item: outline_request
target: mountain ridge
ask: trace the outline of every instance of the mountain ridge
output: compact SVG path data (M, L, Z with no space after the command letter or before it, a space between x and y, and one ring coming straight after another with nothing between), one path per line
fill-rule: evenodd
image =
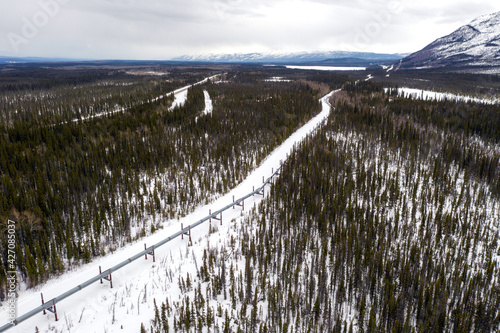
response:
M390 54L380 53L360 52L338 51L327 51L323 52L273 52L233 53L219 54L215 53L209 54L184 55L170 59L174 61L201 62L230 63L299 63L318 62L327 60L349 58L356 58L369 61L379 61L400 60L406 55L402 54Z
M455 69L475 69L479 71L492 71L500 73L500 12L496 12L478 17L469 23L460 27L449 35L439 38L419 51L412 54L402 60L400 65L400 69L436 69L440 68Z

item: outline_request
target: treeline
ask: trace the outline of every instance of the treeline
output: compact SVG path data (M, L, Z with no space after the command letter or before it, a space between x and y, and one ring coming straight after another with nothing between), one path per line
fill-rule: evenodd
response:
M12 126L15 121L32 122L34 126L48 126L55 124L93 116L135 106L148 100L156 98L183 86L197 82L215 73L209 70L199 70L195 72L189 72L177 73L179 69L160 67L112 66L108 67L103 65L96 68L75 64L73 69L70 63L65 66L41 68L27 65L23 66L19 65L0 73L0 121L6 125ZM156 76L155 73L164 73Z
M441 149L443 167L448 168L452 164L456 165L461 171L465 170L477 180L485 181L494 195L500 195L500 178L498 173L500 142L500 113L497 105L468 102L442 101L423 101L397 97L394 91L390 91L386 94L381 94L382 89L378 83L369 82L351 83L344 85L344 89L354 96L358 93L364 93L365 97L357 98L369 107L384 105L384 112L376 111L364 113L359 105L354 105L352 117L356 118L361 122L365 122L367 126L375 122L383 124L385 131L385 139L395 147L399 147L408 153L411 146L422 147L419 153L425 156L437 149ZM423 148L421 144L422 138L429 135L426 131L441 131L443 135L432 140L433 144ZM350 101L354 100L351 96Z
M93 68L85 68L80 64L68 64L64 65L54 64L46 64L42 67L38 64L10 64L8 65L2 65L2 72L0 75L2 79L0 85L0 91L4 92L11 91L26 91L47 90L67 86L75 86L98 82L109 78L123 80L126 76L124 72L120 73L116 71L111 71L115 73L110 76L110 70L106 68L99 69ZM75 66L70 70L68 67Z
M413 88L433 91L454 93L460 95L480 97L497 98L500 87L500 76L496 75L479 74L471 73L454 73L449 71L429 70L399 70L390 72L390 76L386 76L386 71L377 75L376 80L386 86L395 86Z
M150 323L144 323L143 330L154 332L182 331L269 332L497 332L500 328L500 270L499 199L495 187L500 177L499 148L491 148L486 138L468 136L455 127L434 124L434 118L418 120L422 111L432 112L433 104L405 100L404 114L392 111L397 104L367 88L364 95L337 104L326 125L315 135L301 144L285 163L269 197L245 221L234 236L220 244L207 247L195 280L191 274L180 278L183 297L179 300L167 299L158 303L156 315ZM465 163L449 149L455 141L472 163ZM475 166L484 160L488 175L478 173ZM187 278L198 281L187 287Z
M433 125L441 129L461 132L467 136L478 136L489 142L493 142L497 144L500 142L500 114L498 105L486 104L470 102L456 102L447 100L441 101L414 101L403 98L398 98L392 103L388 103L391 112L404 116L408 116L426 126Z
M219 69L196 66L176 66L150 62L105 61L103 62L81 62L45 63L23 63L0 65L0 92L14 91L19 92L50 90L70 86L75 87L109 81L118 82L148 81L162 79L175 79L183 81L187 84L193 83L221 71Z
M102 117L50 126L34 126L29 122L15 122L13 126L2 125L0 139L0 218L3 226L9 218L16 221L16 254L19 277L30 286L36 285L69 266L90 260L161 227L161 222L186 214L201 203L206 203L236 185L272 150L297 128L321 109L315 92L304 84L288 83L279 85L246 83L237 84L231 83L196 86L189 90L186 105L168 110L173 99L167 98L139 104L121 113ZM7 247L2 245L2 267L0 271L0 300L5 297L5 274L7 270ZM209 91L214 104L213 114L206 116L200 115L205 106L204 89ZM6 233L1 233L0 244L6 244Z
M282 77L287 80L298 81L309 81L321 84L325 84L329 86L331 90L339 89L347 80L347 76L328 71L307 70L289 69L283 66L276 66L264 67L261 65L240 65L235 69L229 70L227 76L236 82L258 83L271 78L272 77Z

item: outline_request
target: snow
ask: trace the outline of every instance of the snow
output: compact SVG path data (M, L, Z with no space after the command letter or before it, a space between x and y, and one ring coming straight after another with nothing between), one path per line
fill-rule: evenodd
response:
M497 104L500 102L500 98L491 99L479 98L468 96L459 95L450 93L443 93L425 90L416 89L412 88L404 88L398 88L398 95L410 97L414 99L433 100L441 101L446 99L451 100L467 102L471 102L489 104ZM385 88L386 94L389 90L389 88Z
M285 66L286 68L291 69L311 70L330 71L362 71L366 70L366 67L342 67L322 66Z
M411 56L415 62L416 69L420 69L438 67L448 63L462 65L488 67L498 67L500 64L500 58L499 56L500 46L498 42L498 37L500 33L500 12L479 17L470 23L459 28L452 33L435 41L422 50ZM425 59L424 66L418 67L421 57ZM483 72L483 69L478 67L477 72ZM492 73L498 73L498 68L495 68Z
M184 105L187 99L188 91L188 90L190 87L185 87L175 91L174 94L175 98L173 103L171 107L169 109L170 111L177 107Z
M205 108L202 113L202 116L205 116L211 114L213 111L213 103L209 94L208 91L204 90L205 104ZM197 121L199 117L198 116L195 120L197 123Z
M169 109L169 110L173 110L176 106L177 107L183 106L187 99L188 89L194 86L203 84L218 77L220 75L215 75L213 76L205 79L197 83L175 90L173 93L175 97L174 101L172 105ZM168 94L167 95L167 96L171 94L172 93Z
M160 305L167 296L174 301L182 297L178 284L182 270L188 270L196 285L196 266L201 264L202 252L209 242L220 243L224 240L223 236L233 229L238 229L238 224L244 217L248 210L263 199L258 195L245 200L245 212L239 208L226 210L223 215L223 224L219 225L218 221L203 224L192 231L192 245L185 239L176 238L169 243L155 250L156 263L152 263L151 256L146 260L138 260L113 273L113 290L105 280L103 284L96 283L57 304L59 321L55 322L53 313L36 315L12 328L8 332L33 332L37 326L40 332L138 332L142 321L147 326L154 315L153 296ZM34 289L18 291L18 317L41 305L40 292L43 292L46 302L98 275L100 265L104 271L144 250L144 244L151 246L179 231L182 223L185 227L207 216L210 209L215 211L231 203L234 195L238 199L252 191L253 186L261 186L263 177L269 177L288 156L295 146L319 127L328 117L331 107L328 101L333 92L321 99L322 111L288 138L281 146L277 148L238 186L222 197L207 205L200 207L184 218L164 221L158 232L135 243L127 245L101 258L96 258L93 262L73 269L57 277ZM7 318L7 309L3 306L0 310L0 318ZM209 227L218 231L209 235ZM7 323L2 321L0 327Z
M116 113L125 111L127 109L123 107L119 108L116 108L116 109L112 111L99 113L94 115L90 115L86 117L82 117L78 119L73 119L73 122L86 121L90 119L99 118L104 116L111 115Z
M143 76L147 75L158 76L163 76L171 74L169 72L153 71L144 71L138 70L136 71L127 71L126 74L130 75Z
M291 80L284 79L283 77L273 77L264 81L267 82L291 82Z
M189 85L176 90L174 92L170 92L164 95L159 96L151 100L151 102L154 102L164 98L174 93L175 99L172 105L168 110L173 110L176 106L180 106L184 104L187 99L187 90L193 86L203 84L218 77L221 74L218 74L204 79L203 80L192 85ZM85 117L78 118L73 120L73 122L83 121L87 121L87 120L101 117L114 114L120 112L126 111L127 108L118 106L113 110L99 113Z
M184 55L170 60L176 61L218 62L233 63L241 62L266 63L272 64L281 63L302 63L316 61L322 61L326 59L353 58L359 58L373 60L389 60L400 59L402 56L395 54L378 54L359 52L337 51L307 51L303 52L275 51L273 52L234 53L228 54L215 53L207 54Z
M204 90L205 102L205 108L203 112L203 115L208 115L212 113L213 111L213 106L212 101L208 92L209 91Z

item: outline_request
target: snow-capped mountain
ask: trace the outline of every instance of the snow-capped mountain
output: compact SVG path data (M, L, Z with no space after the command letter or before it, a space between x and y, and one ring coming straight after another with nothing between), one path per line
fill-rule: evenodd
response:
M500 12L495 13L482 16L474 20L469 24L461 27L449 35L438 39L421 50L403 59L400 68L410 69L423 68L440 68L444 67L454 69L475 68L485 70L496 68L496 71L500 71Z
M173 61L204 62L229 63L297 63L318 62L335 59L353 58L371 61L377 61L398 60L404 57L399 54L387 54L367 53L357 52L335 51L329 51L327 52L282 52L260 53L253 53L213 54L186 55L174 58Z

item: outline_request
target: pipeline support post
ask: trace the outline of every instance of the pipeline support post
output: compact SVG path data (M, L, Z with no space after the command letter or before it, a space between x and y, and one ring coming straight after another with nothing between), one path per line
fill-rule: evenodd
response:
M43 307L44 303L43 293L41 293L41 300L42 305ZM45 308L43 311L43 315L46 315L46 311Z
M184 239L184 235L189 236L189 241L191 241L191 227L189 226L187 231L186 232L182 232L181 238ZM181 230L184 231L183 225L181 222Z
M110 271L109 275L103 276L100 281L102 285L103 281L103 279L110 282L110 286L111 290L113 287L112 279L112 275ZM102 273L101 266L99 266L99 274L101 275Z
M244 210L244 202L242 199L241 203L235 202L235 199L233 194L233 208L234 210L235 206L239 206L243 208L241 209Z
M43 314L46 315L46 310L54 314L55 316L55 321L58 321L57 311L55 303L53 305L48 308L47 308L43 310ZM41 300L43 306L45 304L44 300L43 293L41 293Z
M215 220L220 221L220 225L222 225L222 211L220 214L220 218L215 216L211 218L210 219L209 223L210 222L211 224L211 219L213 218ZM209 215L211 216L212 215L211 208L209 211Z
M151 249L150 251L149 249L149 251L145 253L145 258L147 261L147 256L148 254L152 256L153 258L153 262L155 262L155 251L154 244ZM146 244L144 244L144 250L148 250Z

